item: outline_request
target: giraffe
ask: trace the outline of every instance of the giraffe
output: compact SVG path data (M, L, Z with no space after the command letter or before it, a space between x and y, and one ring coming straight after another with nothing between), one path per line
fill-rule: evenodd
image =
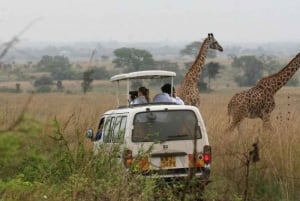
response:
M298 53L286 66L276 73L261 79L255 86L247 90L238 93L233 96L228 105L228 114L231 121L227 131L233 131L235 127L239 128L241 121L246 118L254 119L255 118L259 118L263 121L263 125L264 129L272 130L271 120L270 122L271 113L275 107L275 103L274 96L278 90L284 86L300 67L300 53Z
M204 40L201 45L200 49L195 61L189 69L185 76L183 81L179 87L177 91L177 95L183 100L185 104L190 105L199 106L200 104L200 99L198 87L197 85L202 71L204 67L206 56L208 49L214 49L218 50L222 52L223 50L222 46L215 39L212 33L208 33L208 37L204 39Z

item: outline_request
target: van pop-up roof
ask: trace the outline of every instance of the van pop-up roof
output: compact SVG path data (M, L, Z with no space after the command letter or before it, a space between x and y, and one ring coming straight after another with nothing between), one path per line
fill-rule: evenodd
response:
M129 100L129 88L130 82L131 80L142 79L158 79L171 78L171 90L173 90L173 79L176 75L176 73L171 71L155 70L148 70L144 71L137 71L129 73L115 75L110 78L110 81L115 82L116 82L116 90L117 106L119 106L119 86L120 88L119 82L122 81L126 81L127 95L127 100Z

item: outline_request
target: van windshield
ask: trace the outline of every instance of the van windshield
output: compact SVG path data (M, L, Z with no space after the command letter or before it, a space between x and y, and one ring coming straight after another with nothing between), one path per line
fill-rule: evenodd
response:
M134 128L132 134L132 142L160 142L178 140L184 140L201 139L201 133L196 116L193 111L185 110L175 111L165 110L163 111L150 111L138 113L135 115L134 122Z

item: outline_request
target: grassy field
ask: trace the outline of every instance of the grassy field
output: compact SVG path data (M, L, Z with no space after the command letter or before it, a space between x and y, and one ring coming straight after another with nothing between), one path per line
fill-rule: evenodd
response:
M215 92L202 94L200 110L205 121L213 151L211 181L202 196L205 201L249 200L266 201L295 201L300 200L300 115L300 88L284 88L279 91L275 98L277 105L272 114L272 123L275 131L269 132L263 132L261 120L245 120L242 124L240 132L236 131L229 133L224 132L228 125L227 104L232 96L241 89L224 89ZM97 92L92 92L85 95L77 93L70 94L62 93L36 94L32 95L25 93L18 94L6 93L0 94L0 120L1 136L12 136L20 135L29 144L17 146L13 151L18 153L18 149L25 151L35 150L44 153L43 157L51 155L48 159L38 159L49 165L46 161L52 159L52 166L56 168L60 167L54 149L62 149L56 144L67 145L68 150L64 152L78 156L78 149L82 144L86 153L92 149L92 143L85 138L85 130L89 127L96 127L99 117L104 111L115 107L115 96L110 86L105 84L106 88L99 84ZM49 173L46 167L39 167L40 174L45 175L37 181L36 177L28 179L26 171L17 169L18 162L14 161L8 162L0 159L1 175L6 175L5 179L0 180L0 200L124 200L150 200L151 195L156 191L149 183L145 184L145 188L137 190L138 195L134 196L129 193L134 188L144 186L137 183L139 178L122 189L122 195L116 196L120 190L116 184L109 182L104 185L100 182L107 176L114 178L113 172L98 177L88 176L87 170L91 167L90 160L85 159L65 173L66 177L58 177L58 182L49 182L55 172ZM253 148L252 144L258 142L260 160L255 163L249 162L249 153ZM0 143L0 154L2 158L11 156L2 150L9 148L7 144ZM18 187L18 182L29 183L33 188ZM169 194L169 198L160 200L181 200L177 197ZM21 119L25 123L13 126L20 118L20 114L24 114ZM9 172L5 165L16 169ZM53 140L53 136L59 137L57 144ZM106 192L99 191L101 183ZM38 129L34 129L32 122L36 122ZM102 163L98 171L105 167ZM10 137L0 139L9 141ZM79 172L84 173L85 177L80 176ZM9 181L16 181L11 185ZM19 175L23 175L19 181ZM58 170L57 174L62 174ZM35 169L30 172L38 171ZM125 182L117 180L121 183Z

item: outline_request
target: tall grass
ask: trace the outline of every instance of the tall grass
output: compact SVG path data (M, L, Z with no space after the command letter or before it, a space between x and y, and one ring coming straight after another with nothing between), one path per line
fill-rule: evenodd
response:
M85 138L85 130L89 127L96 127L100 116L104 111L115 107L115 95L109 89L107 92L82 94L64 94L60 93L42 94L35 94L26 108L22 122L9 131L1 131L0 136L0 190L1 200L178 200L182 198L166 185L158 189L155 181L146 179L138 175L127 174L117 164L117 157L111 157L110 153L102 151L96 156L92 154L93 143ZM299 134L300 126L300 93L298 89L290 88L284 88L275 97L277 105L272 115L273 132L262 131L262 124L259 119L242 121L241 132L224 133L228 123L227 104L235 91L202 94L200 110L205 121L213 154L211 182L205 189L202 198L207 201L243 200L294 201L299 200L300 178L300 138ZM30 95L25 94L2 94L0 101L0 130L6 130L18 119ZM249 153L257 141L259 148L259 161L251 162ZM190 194L184 200L193 200Z
M228 126L227 105L233 94L226 94L216 93L203 95L200 108L202 112L208 131L213 150L212 178L213 182L208 187L206 192L211 195L215 191L214 196L218 199L233 200L232 195L242 198L241 194L245 189L246 170L245 159L249 152L253 149L252 144L258 141L260 149L260 160L250 166L248 200L299 200L300 175L299 160L300 142L299 129L300 117L298 116L300 108L299 94L297 89L285 88L275 97L277 104L276 108L272 114L272 123L274 127L274 131L262 131L262 123L260 119L251 120L247 119L242 122L242 128L240 132L236 130L229 134L223 131Z

